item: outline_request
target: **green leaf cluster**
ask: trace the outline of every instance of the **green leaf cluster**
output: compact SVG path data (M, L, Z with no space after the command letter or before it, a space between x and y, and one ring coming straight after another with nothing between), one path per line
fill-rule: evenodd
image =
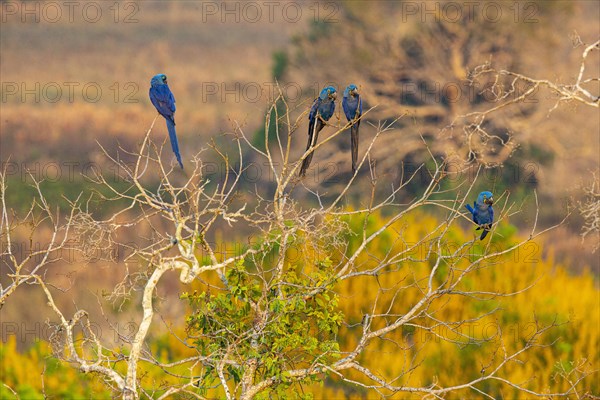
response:
M314 368L315 374L303 382L322 379L323 371L319 369L320 363L330 363L339 357L338 331L344 317L338 308L338 295L332 291L332 263L328 258L317 262L317 268L307 274L292 270L282 272L279 279L266 280L264 275L249 272L243 261L225 273L227 285L215 293L208 291L191 294L185 293L181 296L190 303L194 311L187 319L187 331L199 353L206 358L205 371L200 387L207 387L218 378L216 361L222 359L227 360L225 370L228 380L238 383L250 365L256 365L252 378L254 382L269 378L277 380L276 390L284 389L296 382L289 374L290 369Z

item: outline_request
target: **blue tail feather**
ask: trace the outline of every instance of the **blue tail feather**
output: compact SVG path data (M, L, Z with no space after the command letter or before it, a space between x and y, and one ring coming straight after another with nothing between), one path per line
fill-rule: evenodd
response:
M483 240L485 238L489 231L487 228L482 228L484 229L480 237L480 240Z
M472 214L474 214L474 209L468 204L466 204L466 207L468 211Z
M175 124L172 120L168 119L166 119L167 126L171 143L172 149L176 157L178 162L183 170L183 166L180 153L179 150L177 137L176 135Z

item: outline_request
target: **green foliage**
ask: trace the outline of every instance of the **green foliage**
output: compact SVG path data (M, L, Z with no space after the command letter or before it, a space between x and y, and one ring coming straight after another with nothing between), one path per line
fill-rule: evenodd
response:
M287 70L289 62L289 58L286 51L275 51L272 55L273 64L272 67L272 77L274 81L281 82ZM274 109L269 115L269 144L272 142L276 142L277 127L282 127L281 123L277 119L277 115L281 116L285 114L285 106L280 102L276 102L276 113ZM265 143L265 137L266 131L264 125L261 125L254 133L252 143L255 146L259 148L263 148Z
M309 40L314 43L320 40L329 36L331 32L332 28L331 24L328 23L324 20L311 20L308 36Z
M283 115L283 106L278 102L276 106L277 110L277 114L274 109L269 115L269 125L268 140L269 144L277 142L276 136L278 123L277 119L277 115ZM265 137L266 131L264 125L255 131L252 140L252 144L256 147L260 149L264 149L265 143Z
M283 77L287 69L289 62L287 52L283 51L275 51L272 56L273 62L272 71L272 75L275 80L280 81Z
M250 362L257 362L257 367L253 379L275 378L278 383L273 390L280 391L292 385L295 381L284 372L289 369L306 368L317 361L326 363L339 358L338 331L344 317L338 309L338 295L331 291L332 262L326 259L320 261L313 272L302 274L292 269L283 273L280 281L269 281L249 272L242 261L226 273L227 287L214 294L209 292L189 294L185 292L180 298L186 299L195 310L187 319L188 334L197 339L193 342L201 355L219 358L229 352L229 358L235 360L235 365L226 366L227 378L237 384ZM207 387L218 378L215 365L208 365L200 386ZM303 380L307 382L321 378L313 377ZM235 352L230 351L235 347Z

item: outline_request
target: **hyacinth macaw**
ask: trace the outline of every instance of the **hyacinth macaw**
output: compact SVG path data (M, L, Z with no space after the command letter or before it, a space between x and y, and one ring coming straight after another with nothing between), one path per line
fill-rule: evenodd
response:
M484 229L480 237L480 241L484 239L492 226L494 219L494 211L492 207L493 201L493 196L491 192L487 191L482 191L472 207L467 203L466 207L473 217L473 221L479 226L476 230Z
M345 90L343 94L342 107L348 122L352 124L350 128L351 132L351 141L352 167L353 173L355 173L357 168L359 133L360 117L362 114L362 101L358 92L356 85L350 84Z
M165 118L173 151L182 170L183 166L179 149L178 144L175 127L174 114L176 109L174 97L168 86L166 74L156 74L151 80L151 86L149 92L149 96L152 103L160 114Z
M335 109L335 100L337 97L336 89L332 86L325 86L313 103L309 115L309 122L307 151L316 144L319 133L334 113ZM311 162L314 152L311 151L303 161L299 175L304 176Z

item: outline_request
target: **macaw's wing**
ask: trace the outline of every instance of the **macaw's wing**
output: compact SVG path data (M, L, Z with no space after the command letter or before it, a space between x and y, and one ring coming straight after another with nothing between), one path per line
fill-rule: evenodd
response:
M472 207L469 205L467 205L467 207L472 214L473 216L472 218L473 222L479 225L481 224L481 219L479 213L479 209L476 202L474 202Z
M468 211L469 211L473 216L475 212L474 210L471 206L470 204L466 204L465 206Z
M319 106L319 113L323 119L324 121L328 121L333 115L335 110L335 103L331 98L330 100L326 102L322 102Z
M309 125L309 131L307 147L307 152L311 147L316 145L318 137L318 134L324 125L320 118L316 118L316 121L312 121ZM303 177L308 169L312 160L314 153L315 152L311 150L310 152L303 161L300 169L299 176Z
M360 99L358 96L354 98L350 97L345 97L342 102L342 106L345 114L348 121L351 121L361 116L362 112L362 107Z
M151 87L150 92L150 97L151 101L156 108L158 112L166 118L170 119L174 122L173 115L175 111L175 102L174 97L167 85L160 85Z
M308 141L306 149L307 151L315 144L318 137L318 132L323 127L316 127L319 129L315 129L317 122L321 122L318 116L319 107L323 101L318 97L313 101L309 114L308 137ZM313 154L312 152L303 160L299 175L304 176L309 166L312 159Z
M357 168L358 158L359 130L360 120L355 121L350 128L351 136L351 144L352 166L353 173L355 173ZM349 96L345 96L342 101L342 107L347 120L352 123L355 119L355 118L360 116L358 111L359 107L359 102L358 98L353 98Z
M176 107L175 103L176 103L174 96L170 90L171 89L168 89L170 100L169 104L171 109L173 113L176 111Z
M316 119L317 112L320 105L322 101L318 96L314 101L311 107L309 114L309 121L314 124L314 120Z
M316 142L320 128L320 126L322 123L320 119L318 118L314 118L309 121L308 132L308 141L307 145L306 150L309 150L311 146L315 146ZM314 129L318 121L319 129Z
M363 109L362 106L362 100L359 94L358 97L358 115L357 115L359 118L362 114Z
M488 211L488 221L483 225L483 229L484 229L480 237L480 240L483 240L486 236L488 232L489 232L494 220L494 211L492 207L493 206L489 206Z
M348 121L350 122L353 120L354 116L353 110L351 110L351 106L350 108L348 97L344 97L342 101L342 107L345 115Z

